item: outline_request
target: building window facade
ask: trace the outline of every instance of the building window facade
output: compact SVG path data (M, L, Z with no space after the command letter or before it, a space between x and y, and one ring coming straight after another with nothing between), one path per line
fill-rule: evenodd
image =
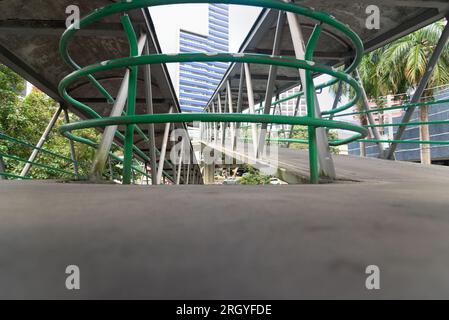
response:
M179 97L181 110L185 112L199 112L203 111L206 105L226 71L228 67L228 63L218 62L189 62L187 63L180 63L179 70ZM185 30L180 30L179 44L180 52L185 53L194 53L229 52L229 10L228 5L216 4L209 4L208 17L208 35L201 35Z

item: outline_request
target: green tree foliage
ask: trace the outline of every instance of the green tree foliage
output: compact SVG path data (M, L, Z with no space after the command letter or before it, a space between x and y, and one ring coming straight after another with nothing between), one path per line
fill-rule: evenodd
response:
M296 139L306 141L308 141L308 131L307 127L301 126L295 126L293 132L292 139ZM293 149L300 149L304 150L308 149L308 145L305 143L290 143L290 148ZM328 137L329 141L338 139L338 134L335 130L331 130L329 131L328 132ZM330 147L331 153L335 154L339 154L340 151L338 147Z
M19 102L19 98L20 94L25 88L25 84L23 80L19 76L4 65L0 64L0 131L5 132L11 130L11 126L9 124L11 118L15 118L16 111L16 107Z
M433 52L444 29L445 25L445 21L439 21L395 41L383 47L369 53L364 56L359 67L360 75L367 94L369 98L375 100L379 97L391 94L395 95L408 92L411 89L416 88L423 76L425 72L427 64ZM446 45L442 55L433 71L427 87L432 88L449 83L449 43ZM348 86L344 86L343 94L353 97L354 93L350 90ZM429 89L425 95L430 96L434 93ZM336 84L332 89L336 93Z
M24 98L21 94L24 89L25 84L23 79L3 65L0 65L0 131L7 135L22 141L35 145L44 131L49 121L59 106L55 101L37 89L33 89L31 93ZM70 146L68 140L58 133L58 129L64 122L64 117L61 115L43 148L60 155L70 158ZM87 176L94 150L83 144L75 144L76 153L81 175ZM0 140L0 150L4 153L26 159L30 156L33 149L10 141ZM40 152L36 162L74 173L73 164L66 160L44 153ZM73 178L73 177L43 168L33 166L29 176L38 179ZM5 158L8 173L20 174L25 162ZM94 129L88 129L76 133L98 142L98 135ZM76 117L71 115L70 120L75 121L80 120Z
M269 184L270 182L270 176L265 175L255 168L247 165L245 168L246 172L240 180L240 184L247 185L262 185Z
M406 36L383 47L365 56L360 67L360 74L369 98L393 94L398 94L406 92L411 88L415 88L419 83L425 73L427 63L432 55L444 29L445 25L445 21L439 21ZM449 83L449 43L446 45L442 55L433 71L428 84L428 89ZM426 92L427 97L433 94L430 90Z

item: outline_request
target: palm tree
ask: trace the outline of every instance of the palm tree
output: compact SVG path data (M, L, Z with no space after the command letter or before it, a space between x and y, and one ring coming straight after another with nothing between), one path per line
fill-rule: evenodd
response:
M417 87L425 72L427 64L438 42L445 27L446 21L439 21L406 36L366 55L363 59L359 69L362 81L365 87L367 94L370 99L375 99L380 96L385 96L391 94L395 95L413 90ZM449 42L445 48L442 55L434 69L431 77L427 85L424 97L431 97L434 93L432 88L449 83ZM431 164L430 148L429 145L421 145L421 163ZM420 136L421 140L430 140L428 125L424 125L420 127ZM420 121L428 121L428 108L425 106L420 106Z

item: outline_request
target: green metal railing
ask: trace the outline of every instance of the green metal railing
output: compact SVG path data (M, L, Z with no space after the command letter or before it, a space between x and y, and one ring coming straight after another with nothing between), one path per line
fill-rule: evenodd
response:
M35 167L43 168L47 172L51 172L60 176L58 177L69 177L79 179L83 178L72 171L62 169L50 164L46 164L36 161L30 161L27 159L10 153L0 152L0 156L6 159L6 169L8 169L8 160L16 161L16 162L25 164L28 163ZM53 152L43 148L38 148L33 145L29 143L15 138L2 133L0 133L0 141L3 141L11 143L15 146L18 145L30 149L31 151L36 150L43 154L49 155L53 159L57 159L62 160L69 166L77 164L72 159ZM18 174L4 171L6 172L0 172L0 176L16 179L33 179L29 175L25 176L21 176Z
M52 173L57 179L67 178L79 180L85 180L88 178L80 174L77 174L72 171L65 170L55 165L55 160L62 160L67 167L83 164L82 162L75 161L68 157L56 153L44 148L39 148L29 143L10 136L0 132L0 141L13 144L11 146L21 146L31 150L30 151L38 150L42 154L48 155L50 164L43 163L36 160L34 161L29 161L28 158L24 158L17 155L0 151L0 156L5 159L6 171L4 172L0 172L0 176L1 176L13 179L23 179L25 180L34 179L33 173L22 176L16 173L8 172L10 168L9 161L13 161L24 164L29 163L33 167L37 167L42 169L47 173ZM145 165L136 160L132 166L132 171L137 174L147 178L151 178L151 176L141 168ZM111 152L109 154L111 161L117 164L123 163L123 158ZM118 177L115 177L112 172L105 172L104 175L107 178L117 178L118 181L122 178ZM16 148L8 148L12 150Z
M414 103L406 103L390 107L376 108L368 110L344 113L333 115L333 118L361 115L365 115L371 113L380 113L397 110L406 110L409 108L414 108L423 106L427 106L431 107L436 105L449 104L449 99L443 98L443 99ZM356 142L383 143L418 144L441 145L449 145L449 140L441 140L437 141L427 140L399 140L377 139L357 139ZM435 120L433 121L417 121L392 123L374 124L362 125L366 128L381 127L379 128L388 127L410 126L431 125L449 125L449 120ZM308 139L286 138L274 138L274 139L267 137L266 141L293 143L308 144ZM271 106L272 108L276 108L282 103L298 98L304 95L303 92L299 92L282 99L273 102ZM348 139L336 139L329 141L329 146L338 146L349 143L354 142L353 138ZM301 131L296 129L290 130L283 129L275 131L278 133L287 133ZM260 105L255 111L260 113L263 109ZM247 141L251 141L250 137L247 135L243 138ZM242 130L250 126L241 126Z
M126 57L105 61L82 67L73 60L69 53L68 46L78 31L74 25L68 28L61 37L59 50L63 60L75 70L59 83L59 93L69 103L83 113L87 115L90 119L61 126L60 132L69 139L98 149L98 143L73 133L79 129L124 125L126 129L124 134L117 131L114 136L123 144L123 159L110 151L109 156L112 161L123 164L123 184L132 183L134 173L149 177L137 159L150 163L152 159L134 144L134 131L145 141L150 140L136 124L178 123L191 122L218 123L277 124L293 126L288 130L277 131L285 133L295 131L294 125L307 127L307 139L290 138L286 136L275 138L267 137L265 141L274 141L282 143L301 143L309 145L310 182L319 183L319 176L316 128L348 130L354 133L351 137L344 139L334 139L329 141L329 146L338 146L356 141L360 142L447 145L449 141L395 140L387 140L366 138L370 128L381 127L433 125L449 124L449 120L427 121L417 121L405 123L357 125L347 122L333 120L336 118L360 115L448 103L449 99L414 103L407 103L397 106L353 112L343 112L354 106L360 98L362 89L357 81L351 76L360 63L364 50L362 42L356 33L327 13L304 7L297 3L291 3L277 0L123 0L98 9L84 17L79 23L80 29L86 28L106 17L117 14L122 14L121 21L130 46L130 55ZM127 12L133 10L142 8L185 3L216 3L262 7L288 12L304 16L317 22L307 44L304 60L280 56L244 53L192 53L139 55L137 36ZM305 96L307 107L307 116L287 116L271 114L262 114L262 102L253 114L209 113L135 115L138 66L183 62L224 62L268 65L305 70L306 77L305 90L273 102L270 107L275 108L284 102ZM98 73L116 69L130 69L127 110L119 117L101 117L94 109L70 96L68 89L73 83L82 78L86 78L106 99L111 105L116 101L94 76ZM330 67L313 61L314 52L323 29L325 25L333 28L347 37L354 49L354 56L351 63L343 72ZM333 109L321 112L320 117L315 114L315 92L333 85L338 82L345 83L351 87L354 93L353 97L346 103ZM28 160L15 155L0 152L0 156L8 161L27 163L58 174L78 179L85 179L72 172L51 165ZM75 164L72 159L32 145L4 134L0 134L0 139L38 151L60 160L66 161L70 166ZM325 74L331 76L331 80L315 86L313 78L313 74ZM0 176L10 178L29 179L10 172L0 172ZM173 181L174 177L163 171L163 175ZM165 163L174 169L174 164L166 159Z
M356 133L350 138L332 143L343 144L366 137L368 132L366 128L348 123L316 117L314 96L315 90L327 87L341 81L351 86L356 94L348 103L333 110L323 112L323 115L334 114L352 107L360 97L361 89L356 80L349 75L354 71L360 62L364 51L362 41L351 29L328 14L294 4L276 0L135 0L115 3L96 10L80 20L80 29L85 28L102 19L114 14L124 14L121 19L130 45L130 57L109 60L83 67L79 66L69 55L68 46L78 30L73 26L69 27L63 35L60 42L60 52L63 58L75 71L63 79L59 86L59 94L72 105L93 119L64 125L60 128L60 132L70 139L96 147L92 141L76 135L72 131L87 128L115 125L126 125L125 136L117 131L116 137L124 142L124 183L130 183L133 153L149 161L147 156L134 145L132 139L136 124L151 123L177 123L194 121L205 122L236 122L286 124L307 126L309 134L308 141L309 147L310 179L312 183L317 183L319 179L317 152L317 144L315 134L317 128L321 127L348 130ZM138 65L189 62L213 62L251 63L278 66L306 70L307 79L305 96L307 100L308 117L291 117L272 115L242 114L213 114L209 113L177 114L135 115L135 105ZM184 3L217 3L263 7L303 15L318 22L308 43L304 60L287 57L256 54L208 53L153 54L140 56L137 53L137 38L126 12L134 9ZM103 71L127 68L131 71L128 92L128 106L126 116L103 118L87 105L70 96L67 91L70 85L81 78L86 78L112 103L113 99L95 78L95 74ZM355 54L352 64L344 71L338 71L328 66L312 61L314 51L324 24L332 27L345 35L353 44ZM315 88L312 76L313 72L330 75L333 79Z
M429 106L429 107L446 103L449 103L449 99L441 99L437 100L424 102L412 103L406 103L396 106L382 108L378 108L367 110L348 113L337 115L333 117L339 117L355 115L365 115L371 113L382 113L387 111L398 110L406 110L410 108L413 108L425 106ZM434 121L422 121L402 122L394 123L374 124L364 125L365 128L382 127L418 126L425 125L438 125L449 124L449 120L436 120ZM449 145L449 140L431 141L433 140L400 140L366 139L362 139L358 142L381 143L389 143L412 144L444 145Z

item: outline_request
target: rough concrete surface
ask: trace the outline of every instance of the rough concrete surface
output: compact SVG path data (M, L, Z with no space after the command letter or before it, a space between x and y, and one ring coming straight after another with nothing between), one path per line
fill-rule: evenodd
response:
M218 299L389 298L449 298L449 168L388 162L391 166L391 181L382 177L376 181L341 184L281 186L137 186L66 184L46 182L1 182L0 190L0 298L103 298ZM68 291L65 287L65 267L72 264L79 265L81 272L81 291ZM368 291L365 287L367 265L378 265L381 271L381 291ZM378 160L361 160L377 164L386 162Z

